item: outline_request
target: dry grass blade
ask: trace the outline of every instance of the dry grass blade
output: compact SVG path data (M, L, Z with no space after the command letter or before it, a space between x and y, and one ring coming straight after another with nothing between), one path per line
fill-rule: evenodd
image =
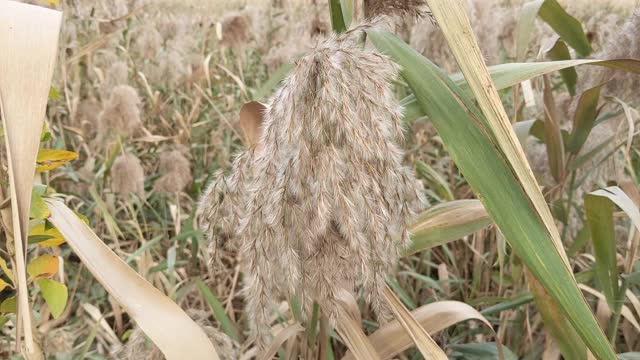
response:
M84 264L104 287L123 307L145 333L158 347L169 360L194 359L218 359L217 352L203 330L178 306L133 270L104 244L83 221L76 216L69 208L60 201L47 199L47 204L51 212L50 220L64 237Z
M290 338L294 336L298 333L304 330L304 329L300 324L296 322L279 331L275 336L272 342L264 353L258 357L258 360L269 360L273 358L282 344Z
M0 101L9 165L9 180L11 189L13 225L17 273L19 313L25 336L27 353L33 353L35 349L32 333L25 269L25 252L27 240L29 214L36 159L40 141L40 129L42 129L47 101L58 47L58 37L62 16L61 12L11 1L1 1L0 6L0 48L4 50L0 60Z
M424 328L427 332L432 335L450 326L459 322L472 319L479 320L492 330L491 324L485 317L472 307L464 303L455 301L441 301L425 305L418 308L411 312L412 317L416 319ZM393 321L386 324L368 337L382 359L390 359L411 347L413 342L401 325L398 321ZM349 353L345 356L344 360L349 360L354 359L353 355Z
M624 304L621 309L621 315L640 333L640 324L633 314L631 310ZM598 298L598 300L602 300L606 302L606 298L604 294L598 291L593 288L583 284L579 284L579 288L588 293Z
M405 250L405 255L409 255L469 235L491 224L492 220L482 204L479 200L456 200L440 204L428 209L419 215L413 226L409 229L412 236L412 242L408 249Z
M443 351L434 341L420 324L403 305L402 303L391 289L387 286L384 292L385 298L390 306L397 320L409 335L423 356L427 359L449 359Z
M337 330L347 346L354 355L354 358L360 360L376 360L380 358L373 345L364 333L361 327L361 322L355 318L353 312L344 305L338 310L337 319ZM343 292L340 294L343 304L351 303L351 299L344 298L348 295Z

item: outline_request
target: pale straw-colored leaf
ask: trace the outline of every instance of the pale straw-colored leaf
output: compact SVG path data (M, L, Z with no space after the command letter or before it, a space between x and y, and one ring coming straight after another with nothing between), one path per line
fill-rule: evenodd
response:
M354 317L354 312L344 305L345 303L351 303L356 301L347 298L352 296L343 292L340 295L340 301L344 304L338 310L336 322L337 331L340 335L347 347L354 355L354 359L361 360L378 360L380 358L369 338L363 332L359 318Z
M273 359L278 350L282 345L286 341L290 338L295 336L304 329L300 324L296 322L288 326L276 333L271 343L267 349L258 357L258 360L268 360Z
M0 59L0 110L2 117L7 151L15 249L20 324L23 328L26 346L26 352L30 354L37 351L35 346L33 337L25 270L25 252L27 241L29 214L36 159L46 107L58 46L58 37L61 24L62 12L11 1L0 1L0 48L2 52Z
M625 319L631 323L636 330L640 332L640 324L631 311L626 305L623 305L621 309L621 314ZM579 288L588 293L594 296L599 300L603 300L606 301L606 298L604 294L600 292L595 289L584 284L579 284Z
M434 359L445 360L449 358L435 342L421 325L404 306L400 300L390 288L386 285L384 292L385 299L389 305L396 319L410 337L418 349L425 359Z
M491 323L480 313L469 305L456 301L440 301L421 306L410 313L431 336L446 328L460 322L467 320L478 320L484 324L493 331ZM368 337L382 359L391 359L409 348L413 345L413 341L397 320L395 320L386 324ZM348 353L343 360L351 360L355 359L352 353Z
M204 332L182 309L143 278L107 247L83 221L70 209L59 200L46 199L47 204L51 212L50 220L65 238L76 254L93 275L136 322L137 324L164 354L168 360L197 359L217 360L218 356L214 347Z
M471 234L491 224L492 220L479 200L456 200L443 203L432 207L420 214L409 230L411 234L412 243L405 251L405 255L409 255L423 250L447 243Z

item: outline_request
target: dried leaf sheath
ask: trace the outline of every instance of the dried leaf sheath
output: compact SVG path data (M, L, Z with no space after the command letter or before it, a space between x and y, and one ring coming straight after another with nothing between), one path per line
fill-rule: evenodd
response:
M358 42L360 32L353 31L326 40L297 62L293 71L267 105L264 128L258 146L246 151L236 159L232 173L227 177L218 176L202 200L200 212L211 238L237 238L243 262L247 306L255 334L262 338L267 336L270 306L276 296L289 296L297 292L307 309L315 299L334 317L338 306L336 294L342 288L355 292L361 287L379 315L384 315L382 296L386 274L396 262L400 250L408 244L407 224L422 206L421 188L410 169L402 165L403 150L396 143L402 140L402 111L393 96L390 81L396 77L397 69L385 56L363 48Z

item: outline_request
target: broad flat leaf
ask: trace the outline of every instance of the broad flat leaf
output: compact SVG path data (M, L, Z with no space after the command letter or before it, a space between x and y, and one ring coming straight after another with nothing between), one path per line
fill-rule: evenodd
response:
M30 218L37 219L45 219L49 217L50 213L47 207L42 198L41 194L35 189L34 189L32 193L30 212Z
M592 51L589 41L580 22L572 16L568 14L556 0L544 0L539 10L538 14L542 20L546 22L555 32L582 56L588 56Z
M348 349L354 354L356 359L378 360L382 359L376 350L376 346L364 333L361 326L361 320L356 301L351 294L344 291L339 295L343 298L339 298L342 306L338 308L336 326L336 330L340 335Z
M549 165L552 175L558 184L563 182L565 175L565 157L564 142L560 125L561 121L559 112L558 112L553 93L547 76L544 76L544 89L543 93L544 111L544 138Z
M59 266L59 259L57 256L49 255L43 255L31 261L27 266L27 272L32 279L35 279L41 277L50 277L54 275L58 272Z
M493 82L498 90L505 89L518 84L526 80L549 73L560 70L581 65L587 65L602 66L634 73L640 75L640 60L632 59L612 59L608 60L586 59L578 60L555 61L545 62L513 63L500 64L489 67L489 73ZM409 120L426 115L415 99L415 95L413 94L403 99L401 103L405 108L405 114L410 114ZM451 80L465 92L469 96L473 96L466 81L461 73L450 75Z
M16 313L17 305L17 298L15 296L5 299L0 305L0 313Z
M38 166L37 168L37 172L42 172L51 170L61 166L68 162L77 158L78 154L71 151L51 149L42 149L38 152L37 161Z
M618 187L610 187L605 189L598 190L586 195L584 203L587 221L591 233L596 261L596 276L601 289L611 309L615 309L615 303L619 298L619 292L616 247L615 225L613 218L613 213L617 204L629 217L640 232L640 212L632 200Z
M343 13L343 6L341 0L329 0L329 7L332 27L335 33L342 33L346 31L347 25L345 21L345 17Z
M65 285L55 281L48 279L38 279L37 283L53 317L58 318L63 312L67 302L68 296L68 291Z
M456 200L437 205L420 214L418 218L410 230L412 242L408 249L405 251L405 255L409 255L413 253L444 244L471 234L491 224L492 220L479 200Z
M547 51L547 55L554 61L571 60L571 56L568 48L565 42L559 39L558 39L553 46ZM577 80L577 71L573 68L567 68L559 71L565 84L571 96L575 95L576 84Z
M567 320L560 309L545 290L535 278L534 279L528 271L527 274L527 281L531 290L537 308L545 324L545 330L549 332L560 349L563 356L566 360L582 360L587 358L587 349L584 343L578 334Z
M579 153L591 132L595 124L598 113L597 109L600 96L600 91L603 84L600 84L583 92L580 96L579 100L573 120L572 130L568 141L566 145L567 151L575 154Z
M36 243L40 246L47 247L53 247L58 246L64 243L65 241L61 233L54 227L47 228L46 223L41 223L34 226L30 229L29 236L29 244Z
M378 49L390 55L402 68L402 76L412 89L424 111L430 118L444 142L453 159L480 200L514 250L554 299L579 333L593 349L594 353L605 359L614 359L614 353L579 290L567 263L566 257L562 249L557 229L549 227L553 220L544 200L543 207L539 204L534 208L529 192L538 191L538 197L543 198L534 182L528 184L528 191L523 188L522 180L513 174L522 175L522 170L514 173L513 164L505 158L503 145L497 142L494 132L484 116L460 88L438 68L392 34L382 32L368 31L369 37ZM517 142L516 136L512 133L513 141ZM527 169L526 163L519 165ZM529 181L534 181L531 173Z
M6 261L2 258L0 256L0 269L14 284L15 282L13 273L8 267Z
M412 317L418 321L430 335L434 335L450 326L463 321L470 320L477 320L481 322L493 331L491 324L484 316L468 304L456 301L439 301L419 307L411 312ZM405 331L402 325L396 319L385 324L379 329L369 336L371 342L382 359L390 359L410 348L413 344L413 340ZM354 360L353 354L348 352L342 360Z
M354 9L354 0L341 0L341 5L343 16L345 23L346 26L348 29L352 22Z
M404 329L425 359L431 359L448 360L447 356L444 352L435 342L421 325L409 312L391 289L386 285L384 292L385 298L397 320Z
M556 0L537 0L525 3L522 8L519 15L519 20L515 30L516 48L516 57L518 61L524 61L533 29L535 18L539 15L541 19L551 26L552 29L567 43L583 56L587 56L592 50L591 46L579 21L567 13Z
M197 360L217 360L218 356L214 347L202 329L177 305L154 287L131 268L117 255L112 252L74 212L61 202L53 199L45 199L51 211L50 220L60 232L87 268L131 317L136 323L164 354L168 360L192 359Z
M25 260L31 198L36 161L45 115L47 102L57 54L59 34L62 20L62 13L54 10L12 1L0 1L0 48L2 52L0 59L0 114L2 118L7 159L9 184L9 195L11 199L12 221L15 247L16 281L18 293L19 312L18 323L22 325L25 343L25 352L31 356L42 356L34 340L28 294ZM19 339L17 346L21 347Z
M2 279L0 277L0 292L6 288L7 287L12 287L11 285Z
M59 92L52 86L51 86L49 91L48 98L50 100L57 100L61 98L61 96ZM43 0L45 1L47 0Z
M281 330L276 333L268 348L256 359L259 360L272 360L282 345L289 339L301 332L305 329L297 322L292 324Z

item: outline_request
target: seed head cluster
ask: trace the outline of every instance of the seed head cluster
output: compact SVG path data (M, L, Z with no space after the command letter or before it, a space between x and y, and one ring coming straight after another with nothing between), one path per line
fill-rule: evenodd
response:
M112 174L111 179L111 190L118 195L125 197L132 192L141 196L144 194L144 171L140 161L134 154L125 154L117 157L114 161L111 170Z
M410 169L402 164L403 150L396 144L403 140L402 109L394 99L391 83L399 70L387 57L363 47L359 42L361 31L354 30L341 35L332 35L295 63L295 68L267 104L260 142L236 157L230 176L219 175L210 186L201 202L199 212L214 247L229 239L236 240L242 259L247 309L254 334L259 342L268 336L270 312L274 299L298 294L307 312L314 301L318 302L331 319L335 319L338 305L337 294L342 288L354 293L358 291L370 302L381 320L385 320L387 314L382 298L386 275L396 263L400 251L409 241L408 224L423 204L421 186Z
M159 171L162 175L156 181L154 185L154 190L163 193L178 193L191 183L192 177L189 160L183 154L189 150L185 149L175 149L161 153L160 158Z
M113 132L125 138L129 137L141 126L140 111L140 100L136 90L130 86L126 85L119 85L112 89L109 99L99 117L98 129L98 133L102 136Z

